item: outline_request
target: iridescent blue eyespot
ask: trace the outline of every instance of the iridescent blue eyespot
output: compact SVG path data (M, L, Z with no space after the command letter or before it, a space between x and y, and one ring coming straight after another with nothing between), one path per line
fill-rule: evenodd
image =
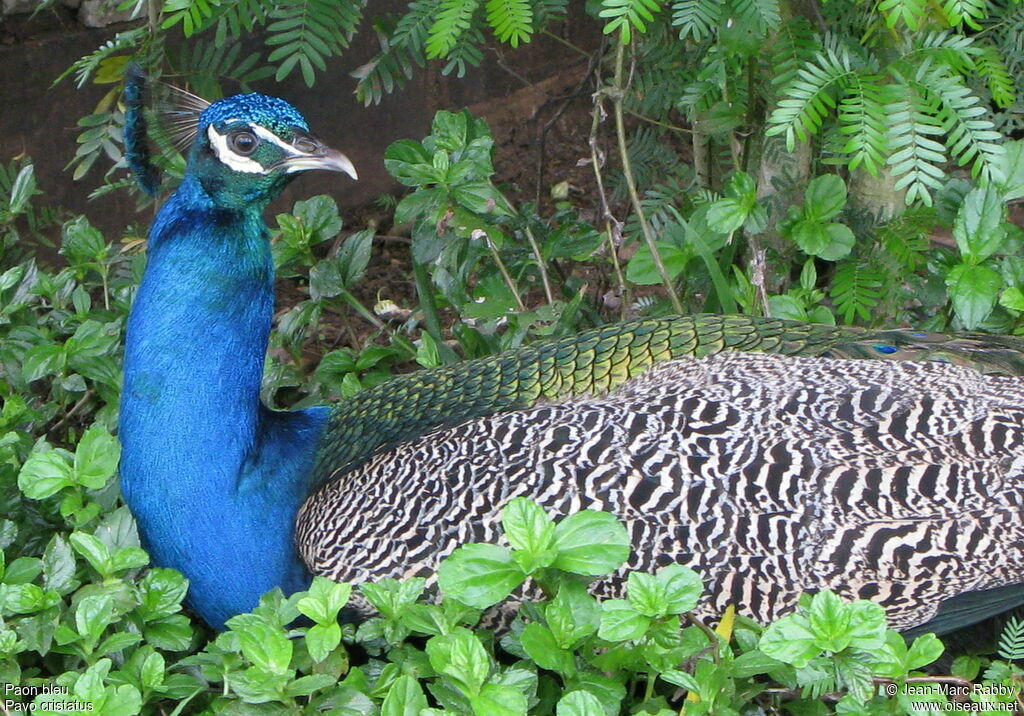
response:
M888 345L875 345L874 348L877 351L883 354L890 355L898 352L898 348L894 346Z

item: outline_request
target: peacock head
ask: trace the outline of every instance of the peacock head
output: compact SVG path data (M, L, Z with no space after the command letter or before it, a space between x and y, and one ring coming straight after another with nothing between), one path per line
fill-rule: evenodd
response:
M193 143L189 154L187 172L194 176L218 207L234 209L252 205L261 206L275 197L298 173L313 169L344 172L354 179L358 178L354 166L344 154L329 147L310 133L305 119L292 105L278 98L254 93L224 98L205 107L198 116Z

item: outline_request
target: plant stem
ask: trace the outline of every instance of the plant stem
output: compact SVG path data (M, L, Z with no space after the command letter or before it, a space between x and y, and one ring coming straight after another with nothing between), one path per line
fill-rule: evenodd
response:
M478 231L482 234L501 274L516 301L519 310L525 312L527 308L520 297L518 289L514 281L508 271L495 246L487 233L481 230L477 230L472 233L474 233L474 238L480 238L477 234Z
M626 321L630 300L628 289L618 258L618 250L621 243L621 224L612 213L608 203L601 172L602 164L598 147L598 132L603 113L603 107L601 101L602 93L599 87L595 97L592 113L592 123L590 135L588 141L591 153L591 160L600 201L602 217L604 219L609 252L615 273L620 303L620 318Z
M635 184L627 146L624 122L624 111L623 107L625 92L623 84L623 75L625 51L625 44L620 37L617 41L613 90L610 94L615 112L616 130L623 169L628 193L653 261L667 291L674 310L678 313L683 314L683 306L675 290L656 245L655 239L646 219Z
M424 323L427 330L438 343L442 342L440 321L434 296L432 283L425 267L413 258L412 262L415 284L421 307L424 313Z
M528 225L524 223L524 230L532 251L535 257L540 274L546 298L548 304L552 304L554 299L546 268L537 242Z

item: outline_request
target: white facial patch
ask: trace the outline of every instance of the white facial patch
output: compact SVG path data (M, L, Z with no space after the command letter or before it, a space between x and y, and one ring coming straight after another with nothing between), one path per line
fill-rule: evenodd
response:
M238 172L258 174L265 174L266 170L260 163L250 157L239 155L229 148L227 141L227 136L219 133L212 124L208 128L208 136L214 152L218 159L228 167ZM257 128L250 124L250 128L255 132Z

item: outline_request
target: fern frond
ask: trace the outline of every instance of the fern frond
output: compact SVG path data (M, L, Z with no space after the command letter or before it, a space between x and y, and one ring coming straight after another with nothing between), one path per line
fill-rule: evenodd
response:
M894 63L894 67L911 71L921 66L922 62L930 60L942 63L958 73L967 74L975 71L975 59L979 51L972 38L956 33L945 31L934 31L915 36L912 47Z
M826 116L836 105L833 94L844 86L855 74L848 54L843 48L831 49L817 53L814 59L803 63L793 80L779 92L780 98L768 121L770 126L766 135L785 134L787 148L792 152L797 138L804 141L819 130Z
M886 25L890 28L894 28L900 21L911 30L917 30L927 15L927 10L924 0L883 0L878 5L878 10L882 12L886 20Z
M896 151L886 160L893 174L899 177L894 189L907 188L906 203L910 204L919 198L927 207L932 205L931 190L940 189L945 175L941 166L946 162L945 147L932 137L944 135L946 131L936 122L937 105L929 102L909 85L888 107L890 127L888 141L890 148Z
M895 264L899 272L905 274L915 272L924 262L925 256L930 246L930 239L929 235L935 224L935 210L924 207L913 207L908 209L902 214L875 228L878 240L877 244L888 259Z
M488 0L486 7L487 22L498 39L514 47L518 47L520 42L529 42L533 29L534 15L529 0Z
M999 108L1006 108L1012 105L1016 98L1015 85L1009 69L996 48L989 46L982 46L975 62L978 72L985 80L993 101Z
M849 324L857 317L866 322L870 321L872 309L880 302L882 294L883 277L879 271L860 261L852 260L841 263L836 270L830 291L830 295L844 321Z
M162 29L168 29L176 25L180 24L185 37L190 37L207 26L219 9L220 0L165 0L163 7L164 19L161 25Z
M950 153L960 166L971 163L972 178L981 175L986 179L994 179L994 172L998 172L998 164L1003 152L1002 145L997 143L1003 138L995 129L993 122L986 116L986 110L979 98L966 85L960 76L949 72L945 67L938 66L930 68L922 68L915 79L917 84L936 97L939 105L936 117L946 135L946 144Z
M483 54L481 48L486 41L480 28L474 25L460 36L453 47L448 53L446 65L442 68L442 75L446 76L453 73L459 78L463 78L469 66L475 67L480 65L483 60Z
M817 45L812 27L806 19L797 17L782 25L774 37L771 47L771 64L774 73L772 84L776 86L786 86L795 76L800 66L812 58Z
M781 19L778 0L733 0L733 8L739 18L757 29L760 35L764 36L780 27Z
M700 42L714 34L719 24L723 4L718 0L673 0L671 7L671 25L679 28L679 38L684 41L689 35L695 42Z
M54 86L71 73L75 74L75 84L78 89L82 88L97 70L102 62L116 53L124 49L136 46L146 35L149 31L144 26L127 31L117 33L113 39L107 41L91 53L82 57L76 61L53 81Z
M854 75L839 106L839 132L847 138L840 151L849 156L848 166L851 172L862 165L871 175L877 175L879 168L884 165L888 150L888 118L886 113L887 89L879 75Z
M254 52L241 56L242 45L238 43L223 45L211 38L210 40L183 44L178 54L177 67L180 71L191 79L196 93L204 97L218 97L221 80L227 79L239 83L244 91L250 91L252 83L271 76L274 72L273 68L260 65L260 52Z
M623 43L628 44L631 40L633 31L643 34L647 31L647 23L654 21L654 14L660 10L660 0L601 0L601 9L598 14L607 20L603 32L607 34L619 33Z
M391 30L378 24L374 26L382 49L370 61L353 71L352 76L358 80L355 92L357 98L366 105L379 103L384 95L404 86L405 82L413 76L413 65L425 66L424 46L435 14L441 0L418 0L409 4L408 10Z
M279 81L283 80L298 66L307 85L312 86L315 80L315 70L326 70L325 58L338 54L347 47L362 17L365 0L280 0L270 13L271 22L267 28L269 35L265 44L277 48L269 54L268 61L272 63L280 61L275 77Z
M426 46L427 58L434 59L447 57L461 36L469 30L472 25L473 18L480 4L480 0L441 0L440 7L430 28Z
M999 657L1009 660L1017 660L1024 659L1024 621L1014 616L1009 619L1002 632L999 639L998 650Z
M272 6L260 0L223 0L218 13L215 15L216 23L216 42L224 46L230 40L238 40L244 33L252 31L256 26L265 24Z
M543 27L552 22L563 19L567 13L567 9L569 0L530 0L533 15L536 27Z
M947 20L952 27L959 27L964 24L974 30L982 30L981 22L987 15L987 0L945 0L942 5L943 12Z

